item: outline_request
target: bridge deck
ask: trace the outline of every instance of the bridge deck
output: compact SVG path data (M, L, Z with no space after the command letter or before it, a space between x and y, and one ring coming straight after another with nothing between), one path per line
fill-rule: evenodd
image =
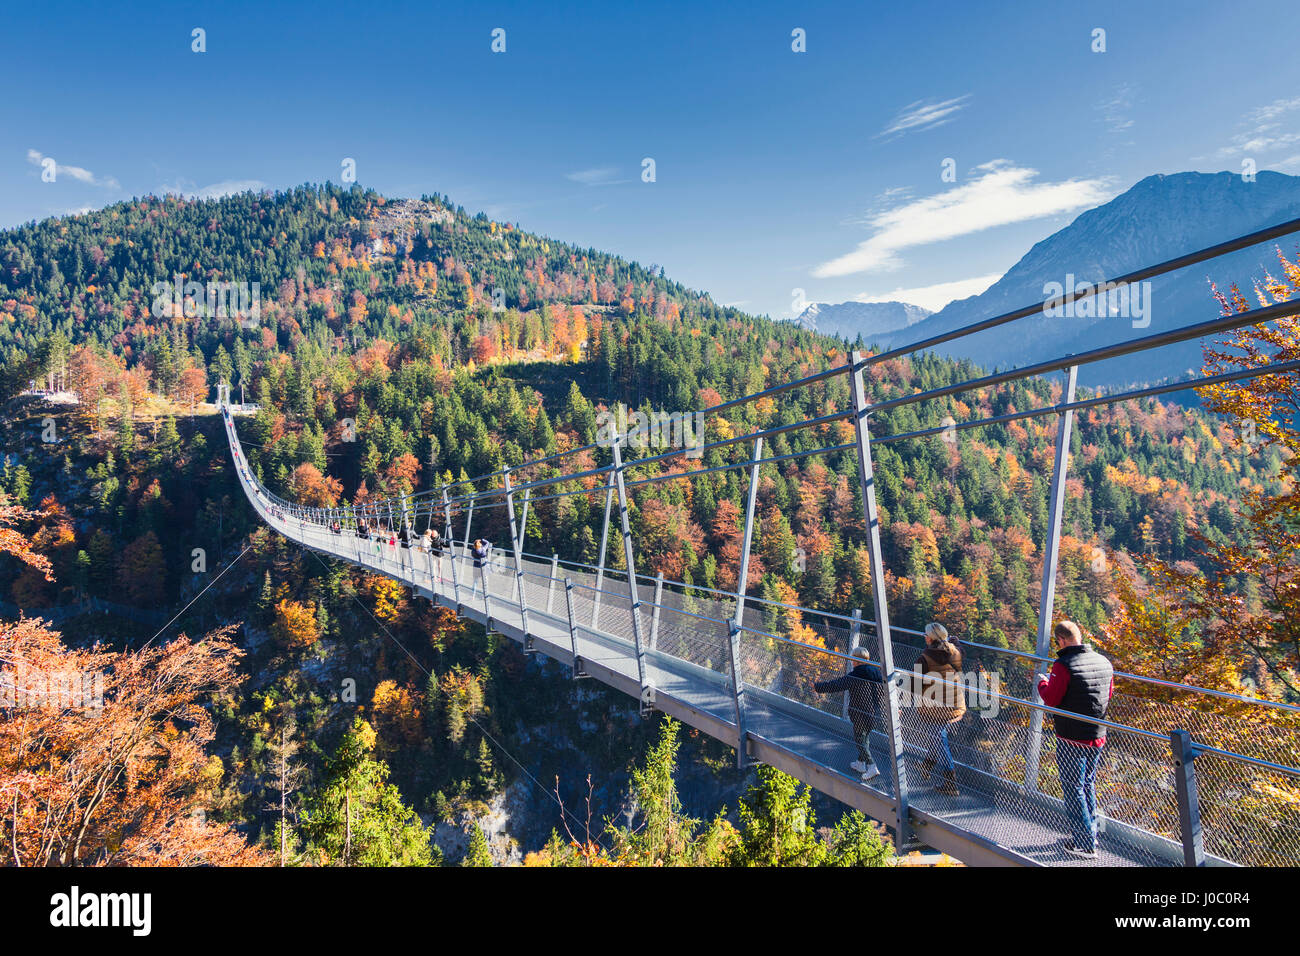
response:
M909 743L905 760L910 781L909 820L918 839L965 862L1009 865L1180 865L1180 846L1167 837L1126 826L1103 827L1096 861L1083 861L1064 852L1059 843L1068 830L1059 800L1028 792L957 757L961 796L940 795L921 782L921 748ZM391 577L436 602L496 630L570 666L574 660L563 581L551 581L551 566L526 560L524 584L528 621L526 635L516 595L513 558L498 555L495 566L478 573L464 554L455 558L458 587L452 582L451 559L378 543L283 516L265 497L238 457L241 484L263 520L279 533L311 549ZM877 732L869 745L881 774L865 785L847 766L856 756L848 721L765 689L746 685L746 753L778 767L872 817L891 825L895 814L887 740ZM691 661L663 651L671 642L661 632L658 647L644 653L647 683L654 688L653 706L734 747L737 743L735 712L722 646L701 663L699 648L711 640L699 630ZM575 620L595 623L576 627L577 656L588 675L638 698L641 694L629 610L607 594L599 607L586 587L576 600ZM690 629L685 617L675 626Z

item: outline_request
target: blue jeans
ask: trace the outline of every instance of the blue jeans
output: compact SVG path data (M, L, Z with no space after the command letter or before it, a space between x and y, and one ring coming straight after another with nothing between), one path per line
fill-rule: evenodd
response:
M950 772L954 770L954 764L951 754L948 735L949 725L947 721L942 722L924 715L919 722L925 736L926 746L926 757L939 765L944 772Z
M1103 748L1083 746L1058 738L1056 742L1056 759L1066 813L1074 845L1084 850L1095 851L1097 836L1097 818L1095 784Z

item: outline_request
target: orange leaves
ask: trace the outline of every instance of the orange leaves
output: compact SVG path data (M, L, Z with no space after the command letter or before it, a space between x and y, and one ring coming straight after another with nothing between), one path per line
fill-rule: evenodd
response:
M207 394L207 379L206 372L200 367L192 367L184 370L179 376L176 388L176 397L178 401L185 405L192 407L205 398Z
M323 475L313 463L305 462L297 466L290 476L289 489L291 497L299 503L313 507L331 508L337 504L342 492L342 484L336 479Z
M362 590L373 603L375 616L380 620L387 623L396 622L409 607L404 586L387 577L366 574L362 580Z
M358 325L366 318L368 301L366 296L359 290L353 292L352 299L352 303L348 309L348 316L349 322L353 325Z
M408 686L398 686L394 680L383 680L376 686L372 699L372 719L380 738L389 744L404 743L408 745L417 743L423 736L423 717L418 702L418 697Z
M481 365L492 361L499 355L497 336L484 334L478 336L474 341L472 348L473 358L476 363Z
M690 518L685 506L665 502L659 499L646 499L638 503L636 516L640 530L638 540L641 553L654 571L672 580L681 580L685 567L685 552L698 556L704 544L704 532ZM736 571L731 571L733 583Z
M273 635L282 648L290 651L304 649L313 646L320 637L320 629L316 615L316 608L314 604L282 599L276 603L271 631Z
M238 686L237 662L242 653L229 639L230 628L193 643L186 636L139 651L70 650L41 622L30 620L0 626L0 659L8 670L22 667L28 684L39 675L98 676L82 687L81 701L64 706L0 707L0 792L5 794L7 857L26 866L75 865L247 865L262 862L262 856L226 825L206 823L197 813L214 780L204 748L213 738L213 723L206 705L215 695L229 693Z
M39 517L41 513L28 511L10 503L4 495L0 492L0 554L6 554L16 558L42 574L48 582L53 580L51 565L48 558L34 551L28 539L15 528L21 522Z
M719 392L712 388L707 386L699 389L698 398L701 409L711 408L716 406L722 404L723 400Z
M409 494L413 489L421 468L420 463L411 453L407 452L390 461L384 473L385 481L390 490L394 490L404 494Z

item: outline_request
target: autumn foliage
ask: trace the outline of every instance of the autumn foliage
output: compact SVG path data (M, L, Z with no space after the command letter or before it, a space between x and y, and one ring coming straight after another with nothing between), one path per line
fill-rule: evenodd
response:
M278 643L286 650L300 650L312 646L320 638L320 629L316 615L316 609L313 604L290 600L286 598L275 603L272 633Z

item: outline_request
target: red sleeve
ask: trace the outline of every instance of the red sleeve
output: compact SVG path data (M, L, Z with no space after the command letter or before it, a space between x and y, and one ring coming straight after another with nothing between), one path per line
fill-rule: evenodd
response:
M1038 687L1038 693L1044 704L1050 707L1057 707L1064 697L1070 679L1069 672L1058 660L1052 667L1049 680L1040 680Z

